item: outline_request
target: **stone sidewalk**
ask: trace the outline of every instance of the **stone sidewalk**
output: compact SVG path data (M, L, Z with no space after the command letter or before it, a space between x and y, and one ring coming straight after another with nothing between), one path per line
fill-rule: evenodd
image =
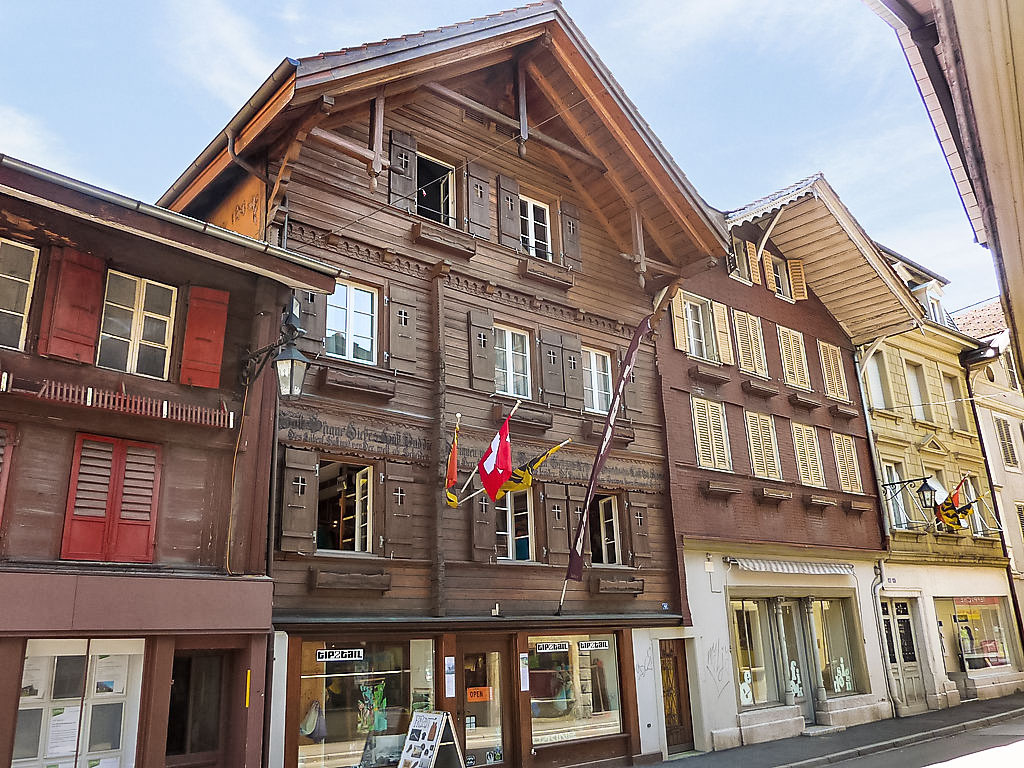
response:
M967 702L956 707L905 718L897 718L851 727L842 732L819 736L800 736L727 750L682 757L656 764L660 768L779 768L786 766L805 768L827 765L838 761L978 728L1024 714L1024 693L1000 698Z

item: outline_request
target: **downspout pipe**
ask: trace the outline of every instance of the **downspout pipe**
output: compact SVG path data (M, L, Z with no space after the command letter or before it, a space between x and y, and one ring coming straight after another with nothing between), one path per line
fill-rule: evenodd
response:
M884 619L881 613L880 593L884 582L884 560L880 558L874 567L875 577L871 586L872 602L876 620L876 628L880 645L881 657L885 672L885 680L892 717L895 718L899 716L899 709L904 703L895 694L896 682L890 665L888 661L888 649L884 633Z
M863 413L865 414L866 432L871 460L879 496L884 543L887 547L890 536L890 523L886 506L886 494L883 482L884 477L877 451L876 443L871 420L868 415L870 411L863 384L865 372L862 366L862 362L859 350L854 349L854 356L855 367L858 377L858 386Z

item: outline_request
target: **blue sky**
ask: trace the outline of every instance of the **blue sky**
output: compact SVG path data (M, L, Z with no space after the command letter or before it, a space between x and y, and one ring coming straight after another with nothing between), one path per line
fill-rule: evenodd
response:
M997 294L989 252L977 246L895 34L859 0L563 0L565 7L704 198L715 207L729 210L821 170L871 237L951 278L945 305L950 311ZM302 56L472 18L518 4L517 0L389 0L385 3L303 0L288 3L226 0L87 3L53 0L7 4L0 81L0 151L149 202L155 200L197 155L285 56Z

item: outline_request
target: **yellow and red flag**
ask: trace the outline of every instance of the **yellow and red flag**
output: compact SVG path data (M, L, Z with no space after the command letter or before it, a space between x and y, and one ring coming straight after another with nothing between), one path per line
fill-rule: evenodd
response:
M459 505L459 500L451 489L457 482L458 471L457 464L458 439L459 425L456 421L453 439L451 445L446 469L445 488L446 503L450 507L455 508Z

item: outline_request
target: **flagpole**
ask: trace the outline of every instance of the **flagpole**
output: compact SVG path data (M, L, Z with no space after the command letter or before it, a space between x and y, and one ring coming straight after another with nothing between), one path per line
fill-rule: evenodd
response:
M465 492L465 491L479 471L479 464L477 464L472 473L460 490L460 495ZM513 416L523 402L521 399L517 399L515 404L510 411L506 419L507 420Z
M560 616L564 602L567 590L568 578L565 578L563 582L563 586L559 603L559 605L555 613L556 616Z

